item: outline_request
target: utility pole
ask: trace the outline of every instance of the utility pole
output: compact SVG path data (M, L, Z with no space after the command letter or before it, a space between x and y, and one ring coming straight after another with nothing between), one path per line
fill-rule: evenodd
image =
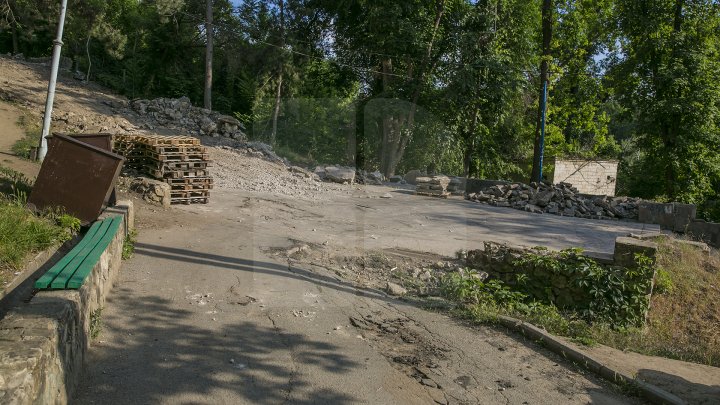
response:
M47 142L46 138L49 134L52 113L60 58L61 54L61 49L63 44L62 40L67 4L67 0L62 0L56 38L53 42L53 50L51 70L49 82L46 102L43 120L43 124L39 146L38 155L38 160L43 161L47 151Z
M212 109L212 72L213 50L213 0L206 0L206 21L205 25L206 37L207 42L206 47L205 76L204 99L204 108L208 109Z

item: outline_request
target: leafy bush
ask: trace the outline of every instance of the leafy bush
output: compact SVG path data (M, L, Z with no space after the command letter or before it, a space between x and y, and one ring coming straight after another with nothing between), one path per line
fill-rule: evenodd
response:
M605 322L621 327L642 325L649 304L647 295L654 270L652 260L643 256L635 257L638 265L632 268L624 268L600 265L592 259L581 254L581 249L567 249L556 253L527 253L515 262L516 265L533 270L524 274L525 278L545 274L566 276L570 282L569 289L575 288L583 293L584 304L575 306L582 318L590 322ZM545 301L549 304L555 304L552 298L548 298L548 294L531 294L535 298ZM527 279L518 284L521 288L527 284Z

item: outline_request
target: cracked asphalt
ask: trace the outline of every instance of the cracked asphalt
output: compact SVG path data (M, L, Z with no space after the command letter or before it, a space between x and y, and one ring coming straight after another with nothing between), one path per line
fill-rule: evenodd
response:
M590 375L531 341L494 327L470 327L439 313L423 310L374 290L359 286L313 266L296 266L267 253L270 248L289 248L296 238L327 240L341 250L346 242L348 250L366 248L366 243L348 245L360 235L384 237L383 228L365 216L351 234L342 219L357 215L347 211L354 198L320 204L322 216L302 219L309 203L290 200L282 202L282 211L269 200L237 191L217 190L211 204L162 210L138 204L138 239L134 257L126 262L102 312L102 331L92 344L86 370L72 403L203 404L434 404L609 404L638 403L638 399L625 397L619 389ZM595 234L590 242L596 245L612 237ZM527 235L540 235L526 220ZM417 250L432 250L430 245L417 242ZM622 232L614 228L604 232ZM404 200L394 200L401 207Z

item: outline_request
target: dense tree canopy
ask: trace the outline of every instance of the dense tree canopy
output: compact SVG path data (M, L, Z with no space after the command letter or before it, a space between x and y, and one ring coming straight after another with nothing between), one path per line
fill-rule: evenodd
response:
M206 40L214 38L212 108L237 116L247 125L249 137L273 143L277 150L302 161L351 164L388 175L431 165L446 173L479 177L527 180L532 167L541 86L546 73L549 92L545 149L545 174L553 170L553 157L620 159L619 192L645 197L699 203L708 217L720 217L711 207L720 196L720 3L716 0L279 0L212 0L213 32L206 32L206 0L70 0L63 53L73 60L75 69L131 98L188 96L197 105L203 105ZM38 56L50 55L59 2L47 0L0 0L0 52ZM545 39L543 44L543 14L549 17Z

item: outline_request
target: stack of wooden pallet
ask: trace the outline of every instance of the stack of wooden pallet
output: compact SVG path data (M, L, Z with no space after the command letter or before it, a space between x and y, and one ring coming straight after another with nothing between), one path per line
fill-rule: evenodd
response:
M213 185L213 180L209 172L211 164L206 148L202 146L197 138L181 136L137 135L116 135L114 142L114 151L126 157L126 166L137 170L151 177L165 181L171 186L171 203L207 203L209 198L209 191Z
M416 187L416 194L421 195L444 198L448 197L450 193L447 192L447 188L450 182L450 178L443 176L434 176L432 177L418 177L416 180L417 184Z

